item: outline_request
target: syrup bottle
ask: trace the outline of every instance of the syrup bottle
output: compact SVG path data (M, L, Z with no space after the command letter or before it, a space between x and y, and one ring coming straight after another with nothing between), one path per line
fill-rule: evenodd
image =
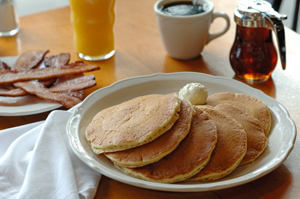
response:
M234 42L230 52L230 63L237 76L242 78L248 82L264 81L268 79L275 68L277 61L277 53L273 43L272 30L274 31L277 38L277 42L279 51L282 68L285 69L286 65L286 57L285 40L284 27L281 20L287 19L287 15L282 15L276 12L268 2L259 0L253 1L240 1L234 13L234 19L236 23L236 33Z

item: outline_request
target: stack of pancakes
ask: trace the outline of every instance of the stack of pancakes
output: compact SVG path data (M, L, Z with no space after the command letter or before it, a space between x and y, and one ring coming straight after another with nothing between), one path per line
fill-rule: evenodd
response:
M217 180L228 175L240 165L252 162L263 152L267 145L267 136L270 130L271 122L271 117L268 107L261 101L246 94L218 93L208 97L206 105L193 106L188 100L180 100L175 92L167 95L148 95L139 97L105 109L98 113L86 129L86 138L95 154L103 154L113 162L116 168L129 175L145 180L166 183L172 183L185 180L196 181L212 181Z

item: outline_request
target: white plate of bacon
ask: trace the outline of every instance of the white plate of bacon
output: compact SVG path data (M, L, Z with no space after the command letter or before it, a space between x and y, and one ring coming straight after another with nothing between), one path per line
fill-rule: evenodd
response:
M63 106L68 109L83 101L83 90L96 85L95 77L92 75L84 76L83 73L86 72L101 69L97 66L93 65L88 65L82 62L69 63L70 57L70 53L62 53L55 55L47 56L49 50L39 50L35 51L28 51L23 53L19 56L4 57L0 57L0 116L11 116L30 115L49 111Z

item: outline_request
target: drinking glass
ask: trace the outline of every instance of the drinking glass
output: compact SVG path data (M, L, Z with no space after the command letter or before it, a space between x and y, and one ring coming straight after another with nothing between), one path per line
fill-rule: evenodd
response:
M69 0L70 4L71 12L71 21L74 28L74 39L75 49L77 54L81 59L93 61L96 60L104 60L109 58L113 56L115 52L114 45L114 40L113 27L115 19L114 8L115 0Z
M19 22L15 6L15 1L13 0L0 0L0 36L4 36L4 37L8 36L12 36L18 33L19 31Z

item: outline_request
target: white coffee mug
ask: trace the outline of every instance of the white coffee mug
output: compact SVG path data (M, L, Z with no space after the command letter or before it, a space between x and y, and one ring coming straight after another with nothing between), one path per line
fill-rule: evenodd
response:
M199 14L184 16L172 16L162 12L162 7L168 4L176 2L192 2L192 0L158 0L154 6L154 10L156 14L156 18L159 30L165 49L170 56L176 59L185 60L192 59L200 55L205 45L209 43L212 40L224 34L229 29L230 23L229 17L226 13L220 12L213 13L214 5L211 1L207 0L197 0L197 4L204 5L206 9L205 11ZM211 34L209 31L211 23L218 17L224 18L226 22L225 28L219 32Z

